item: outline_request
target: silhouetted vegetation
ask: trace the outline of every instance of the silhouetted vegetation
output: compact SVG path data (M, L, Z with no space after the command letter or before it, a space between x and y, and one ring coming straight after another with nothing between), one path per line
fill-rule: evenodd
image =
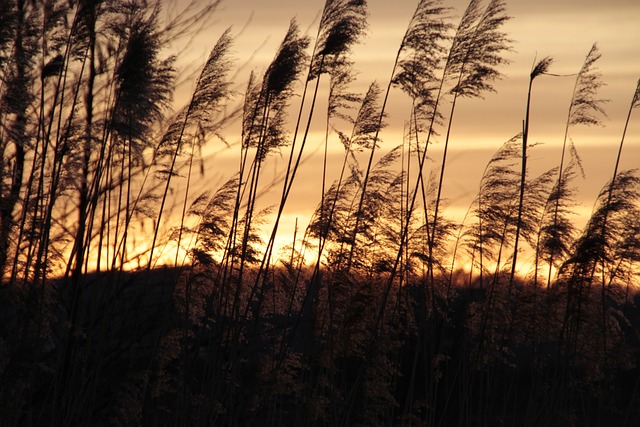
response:
M366 0L326 0L315 37L304 34L293 19L267 69L241 80L233 55L234 31L224 30L202 66L187 104L173 111L172 96L181 76L176 57L167 53L166 44L188 37L215 15L220 1L184 4L184 9L164 10L162 1L112 0L4 0L0 8L0 426L128 425L233 426L246 425L557 426L636 425L640 422L640 180L636 170L619 170L625 139L640 104L640 80L633 92L611 177L601 191L583 231L575 228L575 178L581 171L580 158L569 133L577 125L600 125L606 101L597 94L604 81L597 68L600 53L594 44L576 76L558 165L534 177L529 172L531 104L536 100L534 79L554 78L552 57L533 62L521 132L500 146L483 171L476 196L461 224L446 216L446 172L456 105L494 90L512 43L502 26L509 18L504 0L472 0L459 18L439 0L419 0L396 54L388 82L371 82L365 94L353 92L357 71L351 53L368 29ZM290 247L277 248L278 229L316 120L324 130L323 173L317 184L323 191L306 230L292 235ZM227 144L230 123L239 123L238 170L219 187L193 195L202 147L215 140ZM383 140L391 96L409 99L411 107L403 141ZM265 183L265 163L277 153L285 153L286 170L282 179ZM337 177L331 182L327 153L333 143L343 152ZM274 207L259 202L265 187L282 187ZM429 148L443 143L443 158L429 164Z

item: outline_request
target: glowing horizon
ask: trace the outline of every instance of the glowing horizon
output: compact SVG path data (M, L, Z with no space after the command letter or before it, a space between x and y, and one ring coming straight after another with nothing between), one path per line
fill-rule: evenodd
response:
M555 61L550 72L566 76L544 76L535 82L531 121L531 142L543 144L532 150L530 165L533 175L555 166L562 141L574 78L591 44L597 41L603 56L597 64L606 85L598 96L611 100L606 107L608 118L604 127L574 127L570 136L583 158L586 179L579 182L580 213L575 216L577 224L583 224L599 190L606 182L612 169L626 110L640 73L640 30L635 26L640 14L640 4L629 1L613 1L605 9L598 1L544 2L533 4L506 4L512 18L503 29L514 42L514 49L506 55L511 63L501 68L503 79L495 83L496 93L485 93L484 98L460 101L453 126L447 174L442 194L448 200L443 212L458 222L477 193L480 178L487 162L502 143L521 131L529 72L534 59L551 54ZM214 16L214 22L193 39L186 49L190 71L197 71L219 35L226 27L232 27L234 57L236 61L234 86L237 94L231 105L241 103L246 80L251 70L261 75L270 61L291 18L295 17L301 28L313 36L324 1L300 3L288 0L269 5L243 0L223 3ZM386 86L395 52L415 7L416 1L395 2L392 8L383 0L369 1L369 26L367 36L353 51L354 68L360 72L352 90L363 93L372 80ZM318 181L325 133L325 99L319 99L298 178L294 184L276 240L280 243L274 253L292 241L293 221L297 218L303 231L321 197ZM236 172L239 164L239 124L238 120L222 129L229 147L214 138L203 149L204 174L194 174L189 203L205 191L212 192ZM396 88L387 107L388 125L382 132L378 157L403 143L403 125L407 121L410 104L408 98ZM265 163L260 208L276 204L282 191L281 181L288 156L288 147L284 147ZM185 162L181 166L183 176L175 179L172 186L173 197L161 228L166 235L175 224L183 199ZM638 167L638 127L632 124L628 132L622 168ZM341 164L344 151L334 132L329 137L330 166L327 185L336 178L336 165ZM441 137L435 137L430 146L430 155L425 170L427 174L439 164L442 152ZM176 108L187 102L193 89L193 83L183 83L175 95ZM144 231L138 230L138 242L128 250L138 263L144 256ZM442 3L456 9L455 15L461 16L467 1L455 0ZM290 114L295 116L300 100L299 93L291 101ZM155 264L168 263L175 255L158 257ZM291 119L288 127L291 140L295 123ZM167 246L165 253L176 253ZM271 233L267 223L263 232Z

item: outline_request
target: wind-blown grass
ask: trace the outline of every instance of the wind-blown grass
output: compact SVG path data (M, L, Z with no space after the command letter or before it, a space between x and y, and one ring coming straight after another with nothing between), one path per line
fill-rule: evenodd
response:
M601 56L594 44L576 78L566 122L560 164L535 175L529 170L537 148L530 133L532 112L540 102L533 80L554 78L550 56L536 62L530 72L522 132L500 146L479 179L476 196L461 224L448 217L446 160L457 128L465 125L455 108L466 98L482 98L502 75L512 42L502 28L510 17L502 0L471 0L459 19L441 0L418 0L385 83L370 82L363 94L354 89L360 79L352 53L368 28L365 0L326 0L314 39L292 20L270 64L242 78L231 29L224 31L199 69L189 103L172 111L172 94L179 81L178 58L164 49L173 37L187 36L214 13L219 2L189 5L169 19L163 1L10 1L0 4L0 170L0 403L3 425L462 425L635 425L640 419L640 354L637 287L640 276L640 180L636 170L621 170L623 149L640 103L640 82L633 93L610 179L602 189L583 230L575 228L575 177L583 170L570 132L576 125L600 125L606 103L598 93L605 80L595 67ZM317 177L318 201L309 196L310 226L290 237L279 231L316 128L323 131L322 173ZM201 150L221 140L228 151L237 151L237 170L199 194L193 189ZM410 105L404 140L396 141L387 135L391 101L404 100ZM283 171L270 180L269 161L283 156ZM268 188L279 187L274 206L262 198ZM433 159L431 145L442 144L442 159ZM331 166L329 153L335 143L340 160ZM291 244L280 252L276 242L283 237ZM137 246L141 232L150 240ZM326 97L326 115L318 108Z

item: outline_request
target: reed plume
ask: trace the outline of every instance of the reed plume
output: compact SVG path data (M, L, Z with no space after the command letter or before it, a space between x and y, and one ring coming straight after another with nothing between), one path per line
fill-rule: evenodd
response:
M154 234L150 250L148 268L151 268L153 261L153 255L165 204L177 159L182 149L183 139L188 133L190 125L192 130L198 126L207 131L211 131L212 116L219 111L223 102L230 97L229 84L226 79L230 66L228 55L232 40L230 34L230 30L226 30L211 51L199 77L189 105L181 112L171 124L164 135L158 150L159 157L166 152L171 159L171 162L168 169L162 169L158 171L166 175L166 182L155 224Z
M522 151L521 174L518 213L514 242L513 259L509 284L510 288L513 284L517 265L518 249L520 233L522 226L522 217L524 205L525 192L527 168L527 149L529 133L530 106L533 82L535 78L548 72L548 70L553 61L552 57L546 57L535 64L530 74L529 87L527 96L527 100L522 140Z
M597 92L604 84L601 79L601 75L596 67L596 63L601 57L597 44L593 44L585 59L581 68L576 77L573 91L566 122L563 142L558 170L558 175L557 186L559 187L564 173L566 153L569 141L569 128L575 125L601 125L603 117L606 117L603 107L608 100L597 97ZM555 230L558 219L560 200L556 199L553 216L553 226L549 231ZM556 255L557 254L551 253L549 260L549 267L548 286L551 282ZM552 239L557 240L558 238L553 235Z
M503 0L491 0L483 11L479 0L471 0L461 19L452 42L443 73L443 81L453 81L453 86L448 92L453 95L446 133L437 194L434 207L432 233L430 240L434 242L434 233L437 229L437 225L449 143L456 103L459 97L481 97L484 92L493 90L492 82L502 76L497 67L506 63L506 59L502 56L505 51L509 50L510 40L499 28L510 18L506 13L506 7Z

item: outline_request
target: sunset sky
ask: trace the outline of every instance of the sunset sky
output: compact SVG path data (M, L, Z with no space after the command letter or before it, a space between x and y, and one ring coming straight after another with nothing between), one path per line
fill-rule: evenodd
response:
M558 425L640 425L640 0L0 0L0 425L158 425L314 425Z
M600 92L601 97L610 100L606 107L607 118L603 127L574 127L570 134L582 158L586 177L577 181L581 215L590 212L598 192L611 175L624 122L640 73L640 0L551 0L507 1L507 10L512 18L503 28L513 41L513 49L507 56L511 63L501 68L505 78L495 84L496 93L486 93L484 99L462 100L457 110L450 142L450 151L443 193L448 200L446 213L460 220L476 194L483 169L493 153L506 141L522 130L529 72L535 59L551 55L554 59L551 74L577 74L593 42L597 42L602 57L597 64L606 85ZM231 25L235 39L234 49L238 74L234 80L238 91L242 91L251 70L262 73L273 56L293 17L310 36L315 34L324 1L270 0L230 0L223 2L206 31L189 46L187 54L196 64L204 62L209 50L223 31ZM369 28L366 36L352 54L359 76L353 88L362 93L374 79L386 87L397 49L417 2L408 0L369 0ZM558 164L574 77L543 76L535 81L531 119L530 142L541 143L530 152L531 177ZM287 207L281 238L290 239L294 218L298 217L303 228L320 199L321 144L324 118L319 114L308 143L308 157L302 166ZM225 136L232 147L227 149L218 141L213 141L206 151L209 155L204 179L200 179L197 191L209 190L225 181L237 170L239 131L231 126ZM402 126L409 116L409 103L399 89L394 89L387 109L389 126L382 134L381 155L401 143ZM640 167L640 117L636 116L628 130L622 169ZM275 156L265 169L265 184L282 171L288 151L283 149L281 157ZM431 171L438 167L441 157L441 141L435 141L428 166ZM468 2L461 0L450 0L442 3L455 9L455 16L460 17ZM331 155L336 165L342 157L342 147L334 136ZM262 198L266 206L274 201L281 188L280 183ZM192 88L187 84L180 89L176 99L187 96ZM291 112L298 111L300 97L292 101Z

